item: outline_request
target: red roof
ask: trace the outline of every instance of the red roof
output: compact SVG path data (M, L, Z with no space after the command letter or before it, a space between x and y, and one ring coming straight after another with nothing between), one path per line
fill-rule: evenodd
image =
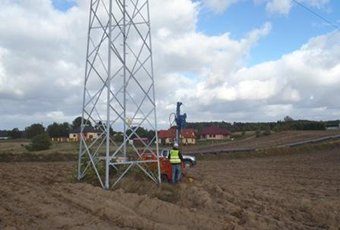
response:
M201 135L222 135L227 136L231 134L231 133L228 129L216 127L213 126L211 127L202 128L204 129L201 131Z
M182 137L185 138L195 138L195 130L193 129L182 129L181 132Z
M160 130L158 134L159 138L175 138L176 133L176 129L172 128L168 130ZM193 129L183 129L182 128L181 133L182 138L195 138L195 130Z
M170 129L168 130L160 130L158 134L158 137L161 138L175 138L175 131L176 133L175 129Z

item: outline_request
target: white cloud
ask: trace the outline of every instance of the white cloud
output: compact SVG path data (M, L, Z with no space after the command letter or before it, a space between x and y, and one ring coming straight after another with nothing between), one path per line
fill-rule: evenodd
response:
M292 7L298 5L292 0L254 0L254 3L257 4L266 3L266 11L272 14L278 14L287 15L291 12ZM324 8L329 4L329 0L302 0L298 2L308 7L316 8L320 9Z
M290 104L274 104L272 105L267 105L263 106L262 110L264 114L265 114L269 117L276 118L281 116L281 118L283 114L291 114L293 110L293 106Z
M245 62L251 50L260 40L271 32L271 23L264 23L262 27L256 28L239 40L235 39L228 33L212 36L197 32L196 28L200 7L199 3L188 0L153 0L151 6L153 50L159 127L168 126L168 115L175 110L176 101L184 102L183 110L188 113L188 121L217 120L240 121L252 121L281 119L288 114L295 118L321 119L324 114L333 118L339 115L340 85L340 32L336 32L311 39L299 49L283 56L278 60L259 64L255 66L245 67ZM36 122L47 125L53 122L71 121L80 114L81 108L88 14L88 2L79 0L78 5L65 12L61 12L53 8L50 1L39 0L4 2L0 10L0 84L0 100L3 112L0 116L2 121L0 129L18 127L22 128ZM210 1L218 9L224 9L237 1ZM307 1L311 5L321 7L329 1ZM280 5L276 1L262 1L268 3Z
M243 83L239 86L228 88L227 84L237 80L231 78L232 74L241 68L250 50L257 42L262 37L267 35L270 31L271 27L270 23L265 23L263 27L251 31L247 36L240 40L232 40L228 33L217 36L211 36L191 31L182 34L174 38L170 37L166 38L160 37L156 37L155 50L156 56L155 60L157 90L157 98L162 98L161 108L172 108L168 105L175 105L178 100L183 101L191 110L195 110L195 106L214 104L214 99L225 99L232 100L245 98L247 93L246 88L252 85ZM160 117L167 117L172 111L168 110L164 113L160 113ZM260 92L258 97L263 97ZM262 81L257 84L261 85ZM266 95L266 92L261 93Z
M154 0L150 6L150 13L152 30L156 30L157 32L153 34L158 34L159 36L163 35L167 37L175 37L184 33L189 32L195 31L197 22L199 2L195 3L189 0Z
M319 8L324 8L328 3L329 5L330 0L305 0L301 1L313 7L317 8L321 9Z
M340 91L340 42L340 31L329 34L313 38L299 49L291 53L284 55L281 59L256 65L248 68L238 66L236 62L246 55L246 49L237 60L227 62L224 66L220 65L215 69L215 62L205 61L205 70L200 72L201 77L195 85L175 85L169 88L179 91L185 90L187 94L183 94L181 100L186 101L187 109L191 111L192 120L206 119L211 120L233 119L240 120L281 120L285 115L290 114L297 119L319 119L330 116L335 120L337 112L340 108L337 103L340 99L338 92ZM222 72L226 75L215 76ZM225 53L225 57L233 54ZM212 80L216 84L211 84ZM234 67L233 71L229 70Z
M268 106L277 104L289 106L289 108L300 109L305 107L304 115L308 115L307 109L310 108L340 108L335 102L340 99L337 92L340 90L340 44L337 42L340 37L340 32L317 37L312 39L298 50L282 57L281 59L274 62L263 63L253 67L240 69L233 77L240 80L234 85L228 85L229 88L243 89L247 92L253 92L246 95L236 90L236 95L234 99L240 98L250 100L263 100ZM313 113L317 114L319 110L315 109L309 115L313 117ZM267 92L262 95L261 92Z
M46 113L46 117L47 117L57 122L60 122L61 123L65 121L66 117L64 113L62 112L64 111L53 111Z
M83 65L84 61L86 40L86 23L87 13L84 9L75 7L64 13L54 9L50 1L39 0L16 2L10 1L3 3L0 12L0 50L0 93L8 119L13 116L13 122L6 122L8 127L14 127L16 122L15 118L18 114L23 117L31 117L26 121L29 125L37 117L53 120L51 116L37 116L58 109L62 109L71 114L79 114L80 108L75 105L70 105L66 102L75 95L80 95L84 69Z
M214 11L218 13L220 13L224 11L233 4L234 4L240 1L241 0L203 0L204 5Z
M287 15L289 13L292 6L292 1L290 0L270 0L266 5L266 10L271 13L276 13L283 14Z

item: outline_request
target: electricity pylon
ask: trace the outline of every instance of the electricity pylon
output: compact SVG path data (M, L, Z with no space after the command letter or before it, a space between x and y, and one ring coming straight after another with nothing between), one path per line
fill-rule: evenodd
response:
M90 6L84 88L83 95L82 118L80 130L80 140L78 166L78 180L91 173L96 175L102 187L108 189L116 185L132 167L137 167L156 183L160 183L160 172L154 81L150 24L149 0L91 0ZM138 134L141 128L154 131L153 139L147 140ZM89 131L96 133L89 136Z

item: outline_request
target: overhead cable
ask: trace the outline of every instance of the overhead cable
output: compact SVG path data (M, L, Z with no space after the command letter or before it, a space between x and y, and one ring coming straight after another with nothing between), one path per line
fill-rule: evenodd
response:
M327 19L314 11L308 7L306 6L302 3L296 0L291 0L300 6L314 15L318 17L324 21L328 24L333 27L337 30L339 29L339 26L336 24Z

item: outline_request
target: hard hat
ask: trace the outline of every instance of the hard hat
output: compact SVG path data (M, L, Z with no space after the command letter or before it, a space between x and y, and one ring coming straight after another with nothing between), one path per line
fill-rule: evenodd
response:
M178 143L176 141L173 146L173 147L178 148Z

